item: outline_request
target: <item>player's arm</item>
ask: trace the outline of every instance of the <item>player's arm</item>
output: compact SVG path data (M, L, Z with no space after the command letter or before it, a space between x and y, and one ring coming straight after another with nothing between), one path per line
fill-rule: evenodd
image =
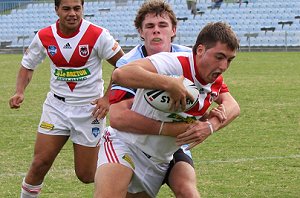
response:
M213 110L218 111L215 113L222 113L224 112L226 116L226 119L222 120L219 119L214 116L215 117L209 118L208 117L208 121L212 124L214 131L220 130L220 129L224 127L230 123L236 118L240 115L240 109L239 105L229 92L224 92L226 93L221 93L217 100L215 102L220 106L216 108Z
M112 81L111 77L109 83L109 84L102 98L96 99L91 103L96 105L92 113L93 117L98 118L96 119L101 119L105 117L109 110L110 105L109 104L109 93L111 89ZM111 65L116 66L116 62L125 54L121 48L113 57L107 60Z
M110 126L117 129L121 131L129 131L133 133L142 134L151 134L153 135L158 134L159 129L160 125L158 124L161 122L146 117L133 111L130 109L132 105L133 101L133 97L129 99L123 100L114 104L111 104L110 109Z
M143 88L150 89L152 88L165 90L167 88L162 84L164 80L164 79L157 74L157 70L156 69L149 59L145 58L144 58L129 63L124 65L123 66L116 69L113 73L112 77L114 82L120 85L125 87L138 88Z
M27 86L30 82L32 78L33 72L33 70L28 69L21 65L21 66L18 73L16 85L16 90L14 95L10 98L9 102L10 108L19 108L24 99L24 93Z
M138 88L153 89L164 90L170 93L172 99L171 104L171 110L179 110L180 108L185 109L186 107L186 97L193 99L193 95L189 94L185 87L184 88L183 81L184 77L176 78L171 77L164 75L157 74L157 71L155 67L152 63L148 58L144 58L132 62L125 65L119 68L114 71L112 77L114 82L122 86L127 87Z
M109 63L115 67L116 67L116 64L119 59L124 55L124 53L122 49L120 49L113 57L107 60ZM105 92L103 97L108 101L109 97L109 95L111 88L112 84L112 80L110 77L110 81L108 86Z
M189 149L194 147L204 141L208 136L224 127L234 120L235 118L239 116L240 112L240 108L238 104L234 98L233 98L229 92L225 92L221 94L215 102L220 105L219 106L211 110L206 120L196 122L188 128L186 132L177 136L177 144L180 145L190 143ZM227 119L222 119L223 116Z
M124 55L124 53L122 49L120 49L114 56L107 60L111 65L116 66L117 61Z
M115 128L121 131L129 131L133 133L139 134L143 134L158 135L162 124L162 122L144 116L135 112L130 109L133 102L133 98L127 99L114 104L111 104L110 109L110 123L111 127ZM164 135L176 137L179 134L184 132L188 128L189 124L185 123L164 123L162 127L161 135Z

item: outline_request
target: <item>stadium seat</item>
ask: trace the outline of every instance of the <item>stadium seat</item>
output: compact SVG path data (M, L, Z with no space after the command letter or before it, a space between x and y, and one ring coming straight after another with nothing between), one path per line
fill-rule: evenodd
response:
M250 1L248 5L235 3L226 3L222 5L220 9L211 10L207 8L212 2L202 0L198 1L197 7L204 12L202 15L193 16L187 8L184 0L168 0L177 16L188 18L184 21L180 20L178 24L176 41L184 45L192 45L199 31L206 23L215 21L224 21L230 24L237 34L241 42L241 46L247 47L249 43L244 35L247 33L260 33L256 38L251 38L250 44L254 46L281 46L285 44L281 33L287 31L288 35L286 43L291 46L300 46L299 40L300 36L294 32L300 32L300 19L295 19L295 16L300 16L300 0L294 0L289 1L281 0L274 1L268 0L256 0ZM132 0L121 4L112 0L104 1L85 1L85 14L95 15L89 19L96 24L108 28L111 33L119 40L121 45L130 46L140 42L139 38L123 38L127 34L135 34L136 32L133 22L136 12L139 7L144 1L138 0ZM30 35L31 39L33 32L41 28L49 25L57 20L57 15L53 12L54 4L44 1L40 3L31 3L16 9L12 9L10 13L5 15L0 15L0 25L1 31L0 36L0 40L11 40L13 45L18 46L20 43L15 40L20 35ZM275 32L266 32L261 31L261 27L275 27ZM293 21L293 25L281 25L277 23L280 21ZM109 10L101 11L99 9L109 8ZM28 44L26 39L24 43Z

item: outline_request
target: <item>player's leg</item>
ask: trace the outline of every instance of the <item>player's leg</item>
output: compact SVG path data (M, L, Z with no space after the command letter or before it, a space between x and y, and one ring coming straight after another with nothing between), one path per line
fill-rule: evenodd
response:
M99 150L98 157L97 168L95 176L95 185L94 198L101 198L122 197L126 197L127 190L133 176L133 172L134 166L131 156L131 151L128 147L127 143L118 137L112 128L109 127L104 130L104 135L102 136Z
M30 197L37 197L41 189L44 178L47 173L52 165L57 155L61 149L68 139L68 136L64 136L58 135L57 136L51 135L46 135L41 133L37 133L34 151L34 155L32 163L28 172L22 183L21 198Z
M180 149L178 151L174 153L174 158L171 163L167 175L167 183L177 198L196 198L200 197L200 195L197 189L197 183L195 171L193 167L193 163L191 158Z
M132 169L118 163L109 163L99 166L97 169L95 177L95 187L94 198L102 198L121 197L125 197L127 192L128 186L131 180L133 173Z
M169 178L169 183L170 187L174 193L177 198L182 198L184 197L189 198L193 198L200 197L200 195L197 189L196 177L194 169L191 165L185 162L181 161L176 163L170 173Z
M70 136L70 140L73 142L74 158L75 172L77 177L81 182L86 183L90 183L94 182L95 172L96 172L98 155L99 147L99 143L104 129L106 125L106 118L98 120L91 115L95 108L95 105L87 104L88 105L77 106L73 106L69 108L70 110L69 117L71 128Z
M73 144L74 150L74 158L75 168L75 172L79 180L84 183L90 183L94 182L95 172L96 172L98 155L99 148L98 146L94 147L89 147L76 144Z

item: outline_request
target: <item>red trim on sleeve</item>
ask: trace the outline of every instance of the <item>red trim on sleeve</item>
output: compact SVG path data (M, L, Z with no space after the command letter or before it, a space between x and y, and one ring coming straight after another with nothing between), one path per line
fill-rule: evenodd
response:
M223 93L229 92L229 89L225 83L223 82L220 92L220 94Z
M135 96L123 90L110 90L109 99L110 104L113 104L121 101L127 99L132 98Z

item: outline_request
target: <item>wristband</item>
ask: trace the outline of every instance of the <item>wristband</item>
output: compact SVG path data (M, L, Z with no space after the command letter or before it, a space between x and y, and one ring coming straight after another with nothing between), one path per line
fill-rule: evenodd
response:
M214 132L214 130L212 125L211 122L210 123L207 119L206 123L207 123L211 133L212 135Z
M164 121L162 121L160 127L158 134L159 135L161 135L162 129L163 129Z

